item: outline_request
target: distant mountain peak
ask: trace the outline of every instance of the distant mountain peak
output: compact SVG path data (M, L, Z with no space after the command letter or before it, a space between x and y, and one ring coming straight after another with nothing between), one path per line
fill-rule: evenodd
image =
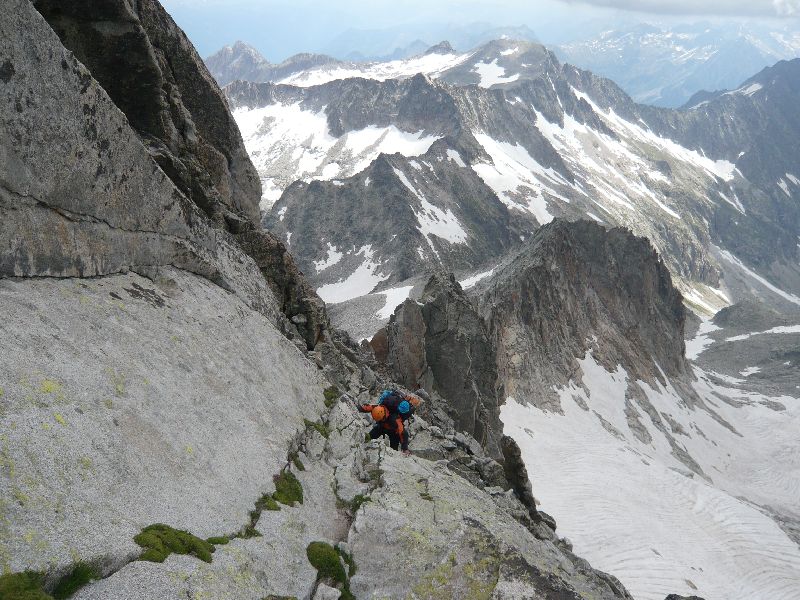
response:
M444 40L428 49L425 53L425 55L436 54L453 54L456 52L448 40Z

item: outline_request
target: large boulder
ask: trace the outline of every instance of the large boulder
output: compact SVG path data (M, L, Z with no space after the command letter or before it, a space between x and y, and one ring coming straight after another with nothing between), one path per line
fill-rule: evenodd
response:
M256 499L274 489L272 478L287 462L287 448L306 420L315 420L323 408L324 379L318 369L265 317L213 283L185 271L166 268L152 281L132 273L93 279L0 279L2 391L0 470L0 497L15 500L3 503L0 524L0 560L5 571L34 570L63 575L77 560L91 563L102 574L113 572L140 554L133 537L150 524L163 523L204 538L238 533L247 522ZM126 597L119 590L109 598Z

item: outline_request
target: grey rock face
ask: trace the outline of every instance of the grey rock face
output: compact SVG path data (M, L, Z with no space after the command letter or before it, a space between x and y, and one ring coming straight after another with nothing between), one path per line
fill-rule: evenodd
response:
M503 465L505 476L520 501L528 508L529 514L534 521L542 520L542 517L536 508L536 500L533 495L531 483L528 474L527 469L522 458L521 451L516 442L511 437L504 435L501 439L500 444L503 456Z
M1 420L4 460L0 480L1 497L19 499L4 506L0 540L0 556L5 569L63 571L79 558L96 565L107 575L139 554L132 538L145 526L159 521L204 537L233 534L243 527L257 497L271 490L273 477L285 464L288 445L307 419L315 420L322 407L324 381L319 371L266 318L218 286L184 271L165 269L153 281L134 274L79 280L0 280L0 304L3 308L0 386L3 390ZM108 597L123 598L121 588Z
M437 464L415 458L406 459L396 453L381 451L378 457L370 449L370 459L382 469L382 485L371 494L372 501L364 504L358 513L348 536L348 542L359 570L351 580L351 588L356 597L373 599L406 597L410 594L422 598L444 597L461 598L475 594L504 598L630 598L623 588L609 576L596 572L553 542L554 538L538 539L526 528L508 515L502 504L502 495L498 500ZM395 568L388 570L384 568L386 556L391 556ZM383 552L374 552L374 539L381 539Z
M689 373L683 342L684 309L681 296L672 285L669 272L648 241L621 229L606 230L597 224L586 221L571 223L557 221L539 230L515 259L499 271L481 299L481 310L488 325L490 338L496 344L499 375L507 396L536 399L545 407L558 410L548 392L554 384L564 384L577 367L574 361L590 350L597 361L611 371L622 365L632 377L648 382L663 381L663 375L653 366L657 364L667 377L680 377Z
M493 348L482 320L472 303L451 276L434 275L427 284L420 302L408 300L396 310L387 327L388 337L388 364L400 383L410 389L421 387L439 394L446 402L445 409L459 431L467 432L481 443L492 456L502 456L499 443L502 429L498 416L496 361Z
M269 284L273 293L280 304L280 310L297 328L308 349L312 350L327 335L330 325L324 304L299 270L284 244L269 232L252 230L235 236L243 251L251 256Z
M714 316L713 323L718 326L733 331L746 332L765 331L774 327L792 324L790 320L785 316L763 303L751 300L732 305L721 310Z
M63 44L89 69L140 136L151 155L180 190L222 227L238 214L254 223L259 215L260 183L245 150L236 124L227 108L225 99L188 39L157 1L105 0L99 3L82 1L66 3L49 0L37 0L33 3L59 36Z
M203 213L176 188L172 180L157 166L124 116L90 74L63 45L28 1L16 0L0 21L2 52L11 74L0 90L4 98L0 110L0 134L5 141L0 164L0 235L3 251L0 257L0 276L33 277L90 277L171 265L201 275L244 298L249 305L273 318L280 312L255 264L242 253L229 235L212 227ZM47 115L48 127L42 127L43 115Z

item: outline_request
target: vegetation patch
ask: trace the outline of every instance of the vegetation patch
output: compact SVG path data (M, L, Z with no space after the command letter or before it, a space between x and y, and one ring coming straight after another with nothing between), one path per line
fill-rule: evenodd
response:
M226 536L217 536L215 537L211 537L206 540L209 544L216 545L224 545L229 544L230 538Z
M163 524L154 524L143 529L141 533L134 537L134 541L144 549L140 557L140 560L162 563L171 553L183 555L190 554L205 562L211 563L212 559L212 554L215 550L214 545L183 530L178 530Z
M274 500L288 506L294 506L294 502L303 503L303 489L301 484L294 474L288 471L284 471L274 478L276 490L272 496Z
M259 513L264 510L275 511L279 511L280 507L276 501L271 495L265 495L256 502L256 508Z
M236 536L243 539L248 539L256 537L260 537L263 535L255 529L255 525L258 521L258 517L255 517L255 524L253 521L255 511L251 513L251 523L245 526L239 534Z
M357 494L350 503L349 507L352 514L355 514L362 505L367 502L371 501L371 497L360 494Z
M305 466L299 458L299 451L291 451L288 456L288 460L294 465L297 470L302 472L305 471Z
M314 422L304 418L304 421L306 428L312 428L322 435L326 439L328 439L330 432L330 428L324 424L320 422Z
M59 581L54 590L52 595L55 600L62 600L70 597L81 588L94 580L99 579L99 574L92 566L82 562L78 562L68 574Z
M60 392L62 390L62 386L58 382L51 380L43 380L40 385L39 391L44 394L52 394Z
M341 590L340 600L356 600L349 588L349 577L355 574L356 567L352 557L325 542L311 542L307 548L307 557L312 566L318 570L317 581L324 580L329 583ZM343 559L348 566L349 575L345 570L342 564Z
M347 565L348 567L348 577L350 578L354 576L357 572L357 568L354 560L352 556L348 553L340 549L337 549L340 555Z
M325 399L325 407L330 408L335 404L337 400L341 395L340 390L335 386L330 386L324 390L323 394Z
M53 600L53 597L46 593L43 588L43 576L39 573L30 571L26 571L21 573L8 573L0 576L0 597L4 600Z

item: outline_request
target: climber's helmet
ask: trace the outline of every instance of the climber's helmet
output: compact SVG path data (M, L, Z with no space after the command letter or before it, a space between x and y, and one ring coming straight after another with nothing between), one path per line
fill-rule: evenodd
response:
M388 411L385 406L378 405L373 408L371 412L372 418L377 422L381 422L385 420L388 416Z

